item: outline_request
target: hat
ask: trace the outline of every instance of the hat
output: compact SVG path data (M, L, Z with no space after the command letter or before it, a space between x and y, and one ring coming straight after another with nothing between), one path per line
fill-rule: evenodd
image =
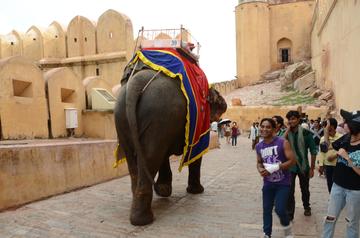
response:
M346 120L344 121L351 122L360 123L360 111L357 111L349 112L342 109L340 111L340 115Z

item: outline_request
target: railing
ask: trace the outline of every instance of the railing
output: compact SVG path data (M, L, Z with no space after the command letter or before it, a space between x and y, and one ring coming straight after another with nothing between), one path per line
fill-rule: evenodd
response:
M200 53L200 45L198 41L190 34L190 32L181 26L180 28L176 29L157 29L145 30L143 27L139 32L138 41L139 41L137 45L141 48L177 48L181 49L186 53L196 60L198 60Z

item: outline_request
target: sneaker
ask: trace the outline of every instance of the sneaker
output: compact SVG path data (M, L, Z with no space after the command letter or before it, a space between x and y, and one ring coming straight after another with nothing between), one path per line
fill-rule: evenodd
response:
M264 238L271 238L271 237L265 234L261 237Z
M307 216L311 216L311 208L305 208L304 211L304 215Z
M287 238L294 238L293 234L292 233L292 225L291 222L288 226L284 226L283 228L284 232L284 237Z

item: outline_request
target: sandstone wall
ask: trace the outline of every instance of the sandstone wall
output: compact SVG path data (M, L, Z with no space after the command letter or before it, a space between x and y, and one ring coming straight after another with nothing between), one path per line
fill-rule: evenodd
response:
M227 81L210 84L222 95L226 95L232 91L233 91L238 88L239 88L239 85L237 80L230 80L232 81Z
M48 120L48 116L47 103L45 95L45 85L43 75L40 69L30 61L18 56L14 56L0 61L0 139L17 139L48 138L48 128L47 124Z
M32 144L25 145L9 146L0 145L0 179L1 183L0 202L0 210L25 204L37 200L51 196L64 193L69 191L109 180L127 174L127 167L126 162L116 169L112 168L114 160L113 152L117 142L113 140L89 141L74 141L50 142L36 145Z
M29 29L25 34L22 41L23 43L23 56L33 61L37 61L43 58L43 39L41 31L35 26L33 26L29 28Z
M8 34L0 37L0 58L20 55L30 59L41 67L42 71L47 71L53 68L63 67L67 67L73 70L78 77L82 79L92 76L101 76L112 86L118 84L125 66L132 56L134 49L134 45L133 30L131 20L125 15L113 10L108 10L102 14L96 23L82 16L77 16L73 18L65 28L55 21L50 24L46 29L40 29L35 26L30 27L26 33L22 34L14 30Z
M250 2L237 5L235 10L236 18L236 42L237 64L237 75L239 82L239 86L245 86L253 83L259 80L262 73L270 70L270 44L269 46L270 38L270 12L268 3L260 2Z
M84 134L88 137L93 138L116 139L117 139L117 137L114 119L114 115L113 111L94 111L88 110L83 112L83 114Z
M310 43L311 20L315 3L312 1L300 1L300 2L284 4L274 5L270 6L270 45L271 69L281 68L283 64L280 61L278 42L282 39L289 39L291 43L291 62L296 62L304 60L309 60L311 56Z
M43 42L44 52L44 58L64 58L67 56L66 41L66 32L63 28L58 22L54 21L49 26L44 32L43 30L43 38L44 44Z
M1 42L1 55L0 53L1 58L3 58L20 55L22 54L22 39L20 33L14 30L13 31L6 35L4 35L0 37L1 39L0 44Z
M310 59L310 38L311 22L314 5L314 1L295 1L287 3L276 4L272 4L262 1L241 1L235 10L236 20L236 44L237 66L237 76L240 86L246 86L257 82L261 79L261 75L267 72L284 66L280 61L280 54L279 49L284 39L290 43L285 46L290 48L290 62L294 62L306 59Z
M75 16L70 22L67 28L67 37L68 57L91 55L96 54L96 29L94 24L88 19L82 16Z
M312 66L316 73L316 82L318 87L324 89L331 89L334 93L337 108L343 108L349 110L359 110L360 106L360 101L358 97L360 94L360 85L359 81L360 69L358 59L360 52L360 1L323 0L318 0L313 19L313 26L311 34L312 56Z
M44 75L46 82L46 89L48 93L49 110L51 129L50 129L52 137L67 137L65 109L70 108L75 108L77 111L77 119L78 125L75 129L75 136L83 136L83 128L82 111L86 109L85 102L85 89L81 81L70 69L66 68L57 68L49 71Z

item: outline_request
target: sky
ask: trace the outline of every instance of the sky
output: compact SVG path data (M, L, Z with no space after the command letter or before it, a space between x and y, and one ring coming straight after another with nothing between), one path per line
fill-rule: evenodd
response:
M80 15L85 17L93 21L97 21L98 17L108 9L113 9L128 16L131 20L133 25L134 36L135 38L143 25L145 29L178 28L182 25L194 36L201 45L200 56L200 65L207 76L209 83L225 81L234 79L236 74L235 15L234 9L239 0L224 0L220 1L212 0L183 0L179 1L167 0L59 0L55 1L51 0L10 0L1 3L0 14L0 35L5 35L14 29L20 32L25 32L33 25L41 28L45 28L55 20L66 27L73 17Z

